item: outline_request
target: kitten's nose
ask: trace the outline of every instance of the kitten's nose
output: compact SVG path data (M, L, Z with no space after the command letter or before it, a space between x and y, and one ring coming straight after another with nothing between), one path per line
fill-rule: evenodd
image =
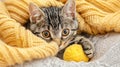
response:
M54 40L58 45L59 47L61 43L60 39L56 39L58 38L54 39Z

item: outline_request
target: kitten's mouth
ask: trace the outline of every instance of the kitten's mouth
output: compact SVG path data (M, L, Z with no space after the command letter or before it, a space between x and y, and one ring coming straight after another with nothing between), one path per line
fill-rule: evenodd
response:
M64 41L62 41L59 45L59 51L57 55L58 58L63 59L63 54L66 48L75 42L73 41L74 37L73 37L72 37Z
M62 42L59 48L59 51L57 55L58 58L63 59L63 54L66 48L70 45L72 44L68 42L70 41L67 41L63 43Z
M72 42L74 41L70 41L73 39L70 39L66 41L61 43L59 46L59 51L63 50L64 49L68 46L74 43Z
M66 47L68 46L67 42L63 43L62 43L59 48L59 52L60 51Z

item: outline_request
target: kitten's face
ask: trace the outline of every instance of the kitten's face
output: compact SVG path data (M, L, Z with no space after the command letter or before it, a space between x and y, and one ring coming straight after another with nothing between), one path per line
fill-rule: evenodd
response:
M29 8L30 12L30 29L33 33L39 37L40 37L47 41L48 42L54 41L59 45L60 49L60 50L66 47L70 42L73 38L74 35L76 35L77 27L78 29L78 24L75 18L75 4L74 0L68 0L68 1L63 8L55 7L41 8L41 9L35 5L34 4L30 4Z

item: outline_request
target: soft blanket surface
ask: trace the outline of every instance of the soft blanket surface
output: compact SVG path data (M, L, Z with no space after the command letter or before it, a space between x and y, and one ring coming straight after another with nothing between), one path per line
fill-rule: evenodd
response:
M27 62L21 65L16 65L16 67L120 67L120 59L119 61L120 57L120 34L118 33L109 33L105 35L90 36L91 42L92 40L95 45L95 50L96 48L95 54L91 61L87 63L85 62L78 62L80 63L74 62L67 62L60 59L56 57L52 57L40 60L36 60L29 62Z

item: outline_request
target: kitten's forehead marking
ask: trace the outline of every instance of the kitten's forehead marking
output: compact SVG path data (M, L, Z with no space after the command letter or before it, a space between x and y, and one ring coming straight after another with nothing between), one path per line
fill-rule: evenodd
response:
M45 21L50 25L54 28L52 29L59 29L59 23L60 25L62 20L61 9L63 8L53 7L49 7L49 9L43 8L41 8L45 14L46 16L45 17Z

